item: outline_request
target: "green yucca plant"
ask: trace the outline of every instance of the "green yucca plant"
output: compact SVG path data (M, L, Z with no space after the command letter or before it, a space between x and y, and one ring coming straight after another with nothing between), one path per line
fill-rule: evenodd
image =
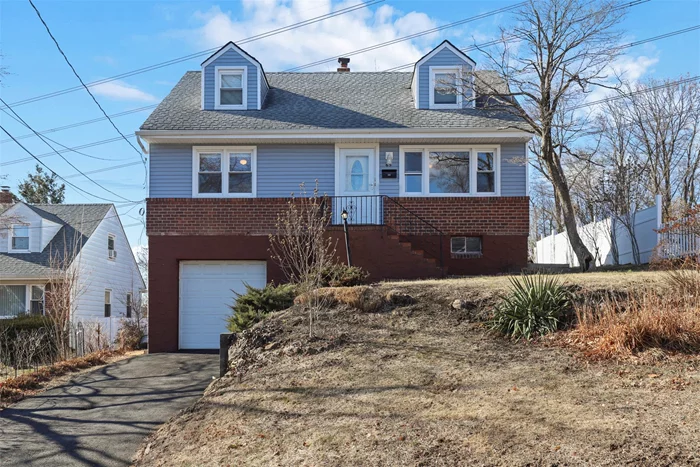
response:
M492 328L512 338L518 339L523 338L530 340L533 336L546 334L556 330L563 315L571 310L572 304L572 296L568 289L558 280L554 277L537 274L531 276L525 275L518 279L510 278L511 288L508 294L503 296L500 303L496 306L494 318L492 322Z

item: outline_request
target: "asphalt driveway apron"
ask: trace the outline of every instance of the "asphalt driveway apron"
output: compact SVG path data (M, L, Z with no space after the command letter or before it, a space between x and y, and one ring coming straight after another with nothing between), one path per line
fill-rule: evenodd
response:
M201 354L170 353L140 356L114 363L93 371L77 375L68 383L22 401L0 412L0 466L34 465L39 466L126 466L145 437L173 415L196 400L218 372L218 360L215 354Z

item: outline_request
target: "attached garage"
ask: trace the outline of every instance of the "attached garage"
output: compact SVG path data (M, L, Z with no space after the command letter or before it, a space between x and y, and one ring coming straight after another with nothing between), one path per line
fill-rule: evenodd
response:
M234 303L235 296L233 292L241 293L245 291L244 283L254 287L263 287L266 283L266 261L180 261L179 349L214 349L219 347L219 335L226 331L226 319L231 313L230 305Z

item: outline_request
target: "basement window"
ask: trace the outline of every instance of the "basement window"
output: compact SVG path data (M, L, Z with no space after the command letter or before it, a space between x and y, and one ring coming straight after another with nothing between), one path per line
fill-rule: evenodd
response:
M480 237L451 237L451 254L453 258L477 258L482 256L482 241Z

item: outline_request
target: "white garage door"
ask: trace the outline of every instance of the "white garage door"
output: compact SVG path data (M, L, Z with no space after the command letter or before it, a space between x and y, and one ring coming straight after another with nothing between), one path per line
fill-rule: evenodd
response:
M226 318L231 315L230 305L234 303L235 296L232 291L242 294L245 290L244 283L257 287L263 287L266 282L266 261L183 261L180 267L180 306L179 329L179 348L184 349L214 349L219 347L219 335L226 331Z

